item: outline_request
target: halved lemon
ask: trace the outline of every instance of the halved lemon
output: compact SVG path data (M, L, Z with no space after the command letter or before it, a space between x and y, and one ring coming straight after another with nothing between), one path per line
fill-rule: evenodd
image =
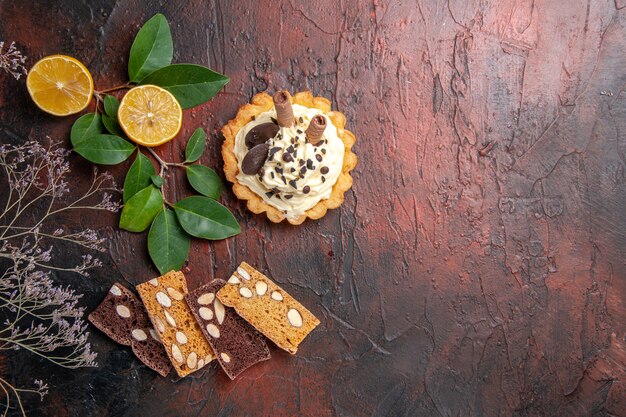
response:
M128 91L121 101L118 112L118 121L124 131L130 139L139 144L150 147L158 146L173 139L180 130L182 123L182 108L174 96L168 91L160 87L152 85L144 85L135 87Z
M90 102L94 91L94 84L91 75L86 67L79 61L73 57L62 55L52 55L43 58L33 65L28 73L26 82L28 91L36 105L44 111L57 116L64 116L77 113L86 108Z

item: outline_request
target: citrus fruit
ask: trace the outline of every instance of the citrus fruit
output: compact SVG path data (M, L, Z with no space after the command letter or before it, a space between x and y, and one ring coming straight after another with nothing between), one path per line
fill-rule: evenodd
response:
M180 130L182 123L182 108L174 96L168 91L160 87L152 85L144 85L135 87L128 91L121 101L118 112L118 120L121 127L130 139L139 144L150 147L158 146L171 140Z
M26 82L28 91L36 105L44 111L57 116L64 116L80 112L87 107L91 100L94 89L94 84L90 73L82 63L73 57L62 55L52 55L43 58L33 65L28 73Z

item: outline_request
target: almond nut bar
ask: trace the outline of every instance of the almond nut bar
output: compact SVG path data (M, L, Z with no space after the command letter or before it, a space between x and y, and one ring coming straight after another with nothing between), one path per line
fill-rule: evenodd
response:
M235 309L238 314L278 346L291 354L295 354L301 342L320 322L314 315L274 282L248 264L243 262L232 275L225 286L217 293L218 299L224 304Z

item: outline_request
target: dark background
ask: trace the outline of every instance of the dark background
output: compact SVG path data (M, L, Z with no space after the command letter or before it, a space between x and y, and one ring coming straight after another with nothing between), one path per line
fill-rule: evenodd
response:
M242 235L220 242L193 241L187 274L191 289L212 278L225 278L243 260L264 270L318 316L322 322L293 357L272 347L273 358L231 381L213 364L181 381L161 377L139 363L128 348L117 345L92 328L91 342L98 353L99 368L67 371L23 353L3 357L9 380L26 387L37 377L49 383L51 392L43 401L24 395L29 416L513 416L626 416L625 278L626 274L626 0L565 0L257 1L64 1L0 1L0 40L15 41L28 57L28 67L43 55L70 53L88 65L99 90L125 82L128 51L139 26L158 11L170 20L175 46L174 62L197 62L229 75L232 81L213 101L187 112L179 138L157 150L167 160L181 161L186 137L199 125L209 132L208 151L201 161L221 172L221 127L255 92L308 89L331 100L334 108L344 112L358 140L354 150L360 159L344 206L302 226L276 225L248 212L228 189L222 200L242 223ZM72 227L93 227L109 237L110 259L89 278L57 276L85 294L83 301L90 312L115 280L137 284L156 275L145 250L145 235L119 231L115 214L101 216L79 215L62 220ZM0 98L2 141L20 142L48 137L69 144L69 128L76 117L56 118L42 113L30 101L24 83L3 74ZM91 165L73 155L71 188L84 188ZM171 199L188 193L183 177L172 177ZM112 169L120 185L127 166ZM58 258L79 256L59 249Z

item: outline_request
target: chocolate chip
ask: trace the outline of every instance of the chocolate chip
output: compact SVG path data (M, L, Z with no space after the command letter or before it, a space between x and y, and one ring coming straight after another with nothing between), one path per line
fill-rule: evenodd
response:
M326 152L326 149L322 148L324 149L321 149L322 154L324 154L325 156Z
M285 153L282 154L282 157L283 161L288 162L292 162L293 160L293 158L290 153L285 152Z
M288 200L290 199L294 196L290 194L286 194L285 196L284 194L284 198L287 200Z
M289 183L289 185L296 189L297 189L297 185L296 180L290 180Z
M246 146L250 149L259 144L264 143L268 140L274 137L278 132L280 128L276 125L272 123L263 123L254 127L246 134L245 138L245 142Z
M300 170L300 174L303 175L306 173L307 169L306 167L302 167Z
M302 130L298 129L297 128L297 133L300 134L304 133L303 132Z
M316 155L316 160L319 162L321 162L323 158L322 157L321 155L317 154Z
M274 194L270 191L271 192L267 192L265 193L268 198L272 198Z
M292 167L291 169L290 167L290 172L292 172L292 173L296 171L296 169Z
M272 117L272 119L271 117L272 123L273 123L277 125L278 125L278 121L276 119Z
M325 177L323 176L321 176L321 179L323 183L326 181Z
M296 137L292 138L290 142L291 142L292 145L296 143L296 138L294 138Z
M330 169L326 166L325 166L320 169L321 174L328 174L329 170Z
M262 167L257 173L260 177L263 177L265 173L265 171Z
M313 168L313 161L311 159L307 159L307 161L306 165L309 170L312 170Z
M252 121L255 121L256 120L256 116L254 115L252 115L251 118Z
M281 176L281 180L282 180L284 184L288 184L287 183L286 179L284 175Z
M242 162L242 170L245 174L249 175L253 175L257 173L262 167L266 160L268 155L269 146L265 142L254 147L247 153Z
M269 156L273 156L276 153L282 148L279 147L274 147L269 150Z
M301 117L300 116L298 120L301 125L303 122L303 118Z
M281 174L283 174L284 173L283 168L279 167L276 167L275 169L276 173Z
M293 146L290 145L286 150L287 153L293 153L294 151L294 150Z
M270 172L271 178L274 179L275 177L275 176L274 172Z
M305 186L302 191L303 191L304 194L308 194L310 192L310 188L309 186Z
M302 159L299 160L299 165L301 166L305 164L305 161Z

